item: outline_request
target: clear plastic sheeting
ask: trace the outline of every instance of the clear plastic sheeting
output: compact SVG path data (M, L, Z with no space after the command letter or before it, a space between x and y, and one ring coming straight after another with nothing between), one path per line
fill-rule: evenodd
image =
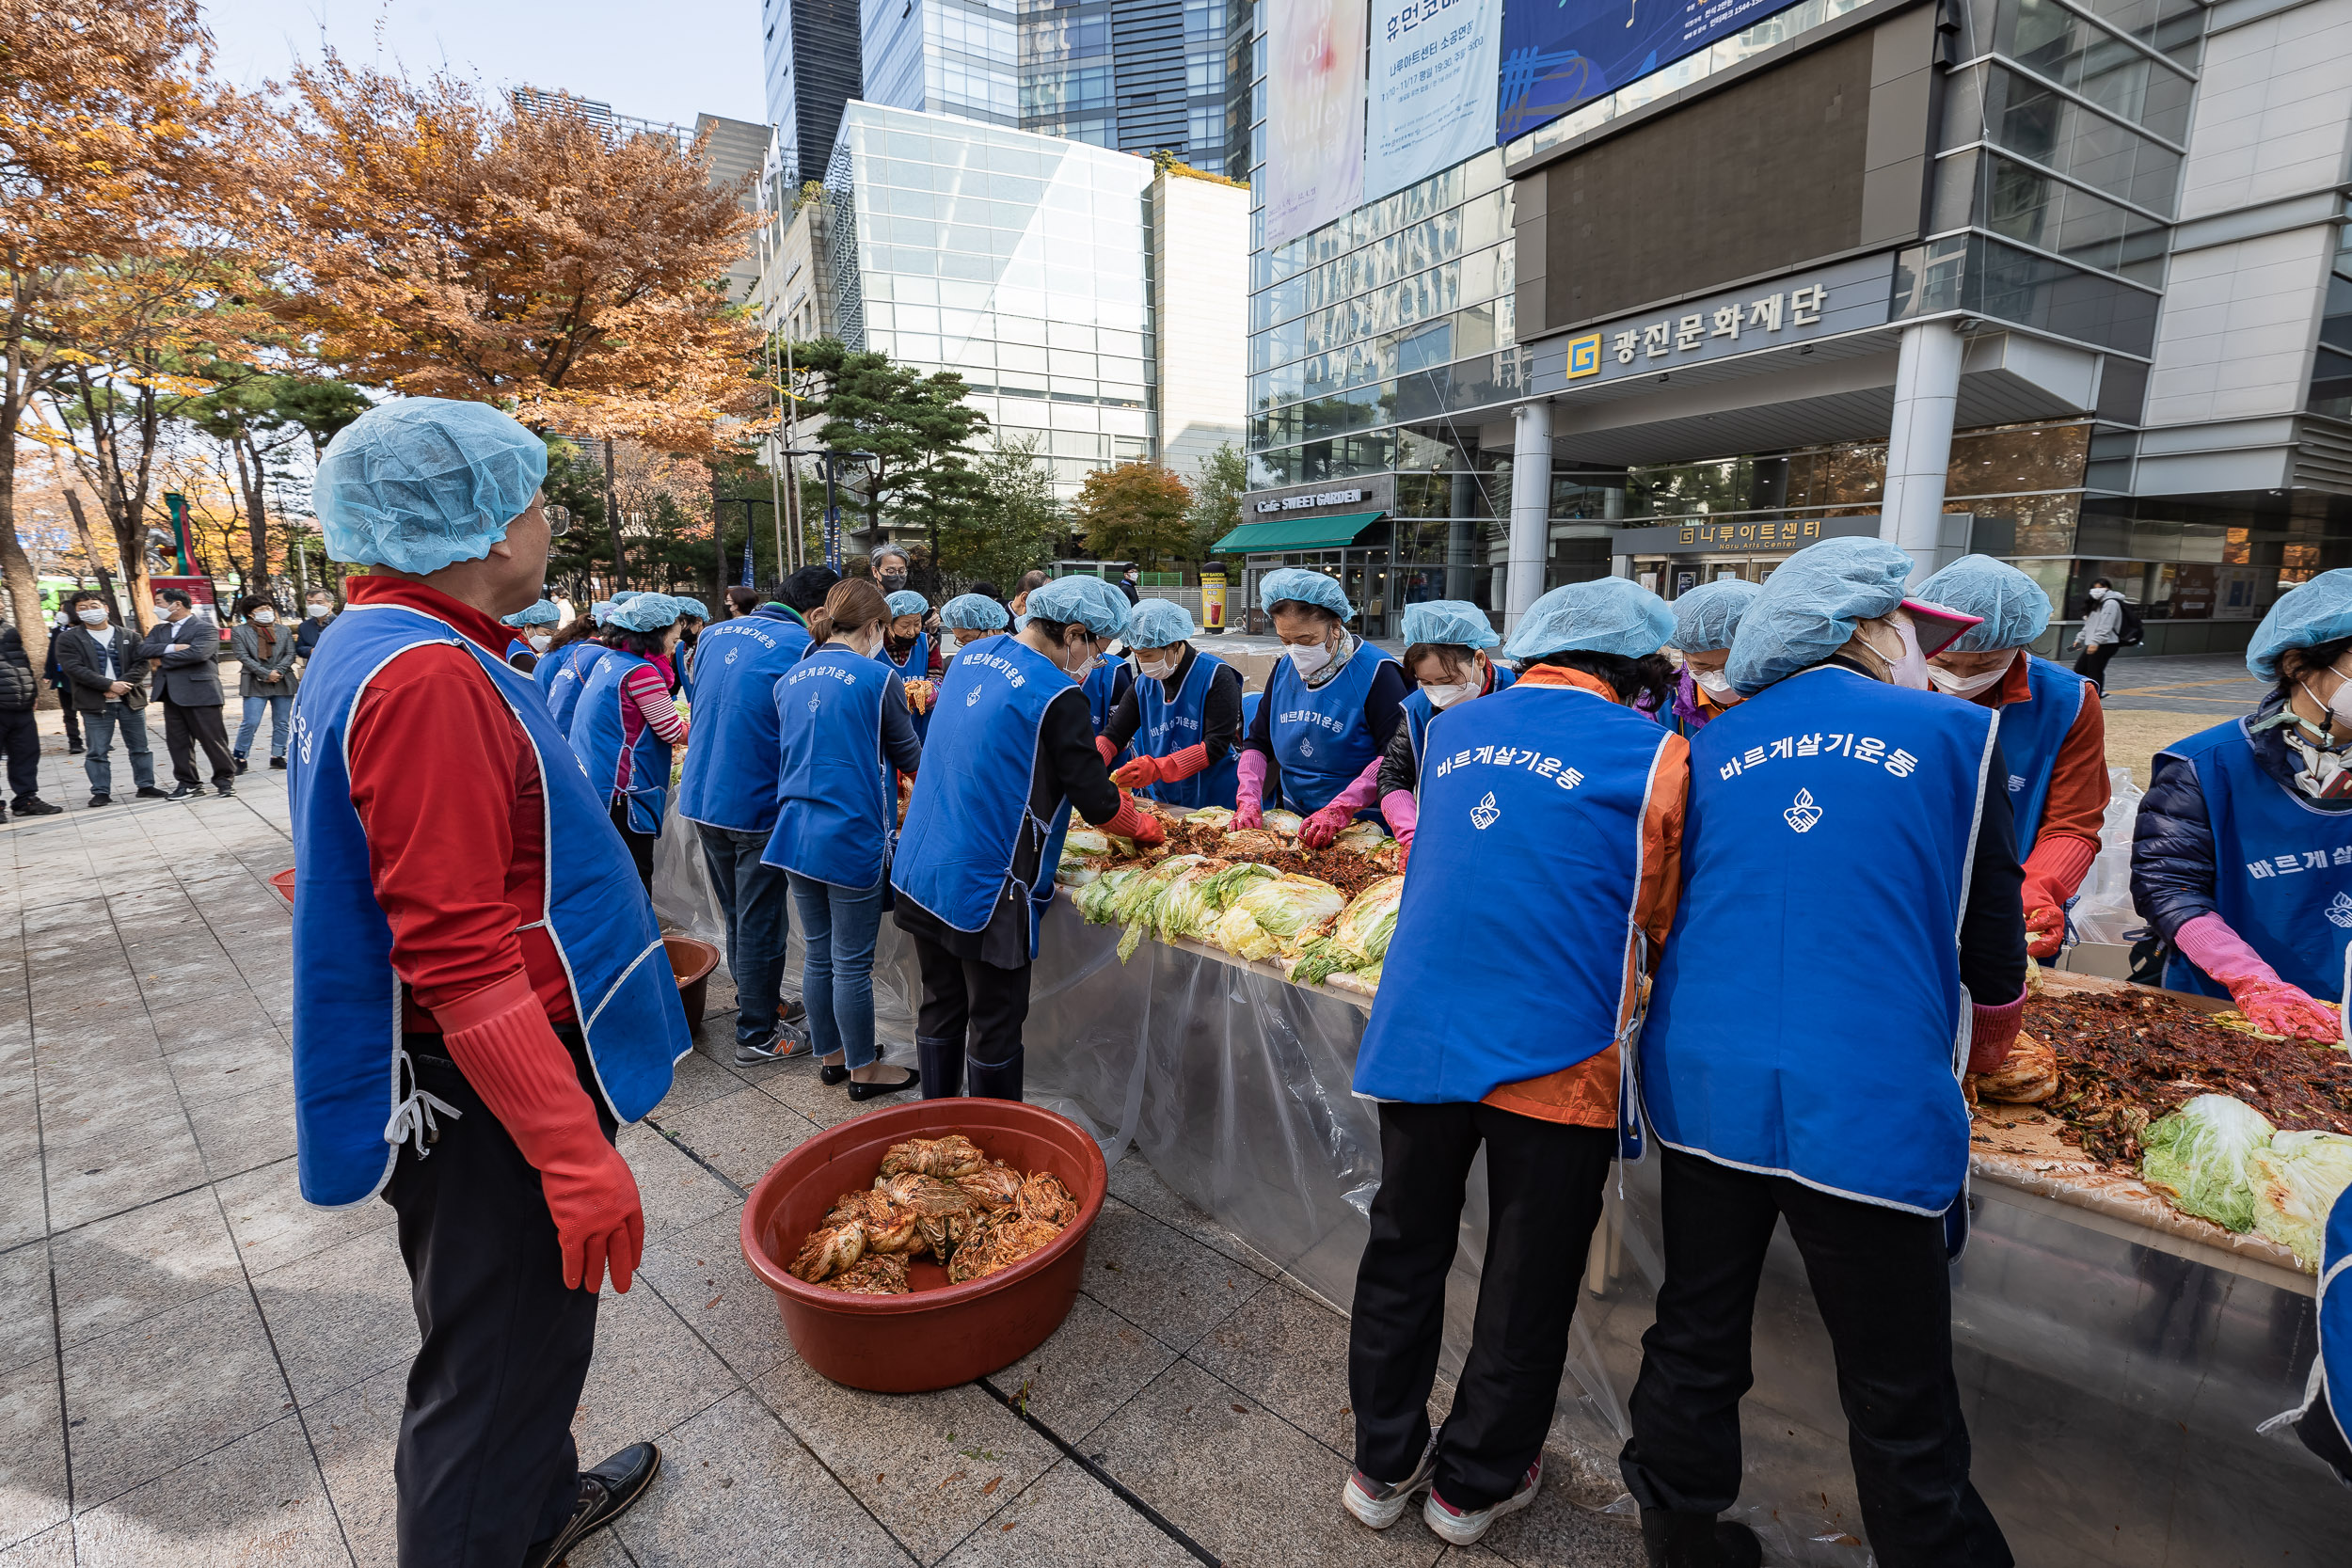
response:
M2261 1419L2298 1402L2315 1343L2309 1283L2107 1211L2071 1206L1986 1163L1973 1184L1971 1245L1952 1271L1955 1361L1974 1449L1974 1476L2023 1564L2180 1565L2332 1560L2346 1515L2344 1493L2290 1433L2256 1434ZM1165 1181L1335 1307L1348 1307L1380 1168L1377 1109L1350 1092L1366 1006L1337 991L1293 987L1268 971L1195 947L1146 942L1123 968L1116 959L1117 928L1087 926L1062 897L1046 913L1026 1035L1029 1096L1078 1119L1116 1159L1131 1139ZM1755 1385L1742 1407L1745 1474L1740 1515L1763 1534L1772 1562L1861 1568L1867 1563L1830 1345L1785 1230L1771 1246L1754 1319ZM1554 1433L1589 1475L1612 1470L1662 1272L1657 1157L1613 1175L1582 1280ZM1444 1370L1454 1372L1468 1345L1487 1217L1483 1163L1472 1172L1447 1305ZM885 918L877 960L876 997L884 1037L911 1040L917 985L911 947Z
M2141 793L2127 768L2109 768L2110 800L2103 820L2100 849L2069 913L2075 942L2126 945L2125 935L2145 924L2133 906L2130 892L2131 845Z

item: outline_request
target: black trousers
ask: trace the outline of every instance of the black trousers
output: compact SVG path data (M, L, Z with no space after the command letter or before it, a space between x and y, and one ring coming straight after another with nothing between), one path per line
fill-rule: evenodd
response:
M917 1046L925 1079L920 1086L925 1099L961 1094L968 1055L973 1096L1020 1100L1024 1059L1023 1027L1029 1008L1032 965L1010 970L957 956L920 935L909 932L916 953L923 991L917 1021Z
M660 835L636 832L629 825L629 807L626 799L615 799L610 808L610 816L628 847L644 888L649 895L654 863L654 848Z
M1742 1476L1739 1402L1752 1384L1751 1338L1755 1299L1776 1218L1786 1218L1831 1339L1863 1519L1875 1560L1888 1568L2006 1568L2013 1561L1997 1524L1969 1481L1970 1449L1951 1360L1949 1272L1941 1220L1820 1193L1788 1179L1740 1171L1669 1148L1661 1150L1664 1277L1629 1410L1633 1433L1619 1461L1628 1488L1643 1507L1716 1514L1733 1506Z
M1456 1251L1467 1175L1482 1142L1487 1155L1489 1226L1470 1349L1441 1433L1435 1478L1437 1492L1457 1509L1479 1510L1510 1497L1541 1452L1552 1418L1578 1289L1616 1142L1614 1131L1551 1123L1479 1103L1409 1104L1381 1104L1382 1180L1372 1206L1370 1236L1358 1274L1350 1335L1349 1383L1357 1432L1356 1466L1375 1481L1392 1483L1411 1476L1429 1438L1427 1409L1442 1339L1446 1277Z
M2105 671L2118 648L2118 643L2103 643L2084 648L2074 666L2074 672L2090 679L2103 695L2105 694Z
M213 768L212 782L216 785L233 783L235 772L220 705L183 705L166 699L163 704L165 714L165 737L176 781L191 785L200 783L193 756L197 746L200 745Z
M70 748L81 748L85 745L80 712L75 705L74 693L70 688L60 692L63 727Z
M551 1537L568 1517L578 1497L579 1459L569 1429L593 1355L598 1299L593 1291L564 1287L559 1240L537 1174L453 1063L438 1055L439 1036L408 1036L418 1085L463 1113L455 1119L443 1115L424 1158L404 1144L384 1196L394 1209L422 1343L410 1371L395 1461L400 1568L518 1568L532 1544ZM575 1026L557 1028L581 1067L586 1057ZM601 1100L584 1070L583 1086L605 1117Z
M0 711L0 752L5 753L9 794L18 801L36 798L39 786L40 735L34 713L31 709L17 711Z

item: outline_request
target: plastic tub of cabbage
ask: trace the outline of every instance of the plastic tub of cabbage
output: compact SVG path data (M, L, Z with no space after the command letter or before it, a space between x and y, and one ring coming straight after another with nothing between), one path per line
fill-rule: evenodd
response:
M919 1392L961 1385L1020 1360L1050 1336L1067 1316L1082 1281L1088 1234L1103 1205L1108 1175L1099 1147L1076 1123L1041 1107L1007 1101L950 1097L872 1113L834 1127L792 1149L757 1182L741 1214L740 1245L748 1265L775 1293L787 1333L805 1364L836 1383L874 1392Z

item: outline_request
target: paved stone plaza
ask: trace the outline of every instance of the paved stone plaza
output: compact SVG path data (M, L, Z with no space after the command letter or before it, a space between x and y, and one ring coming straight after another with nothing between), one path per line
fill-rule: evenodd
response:
M246 773L234 799L83 808L87 791L53 713L44 713L43 795L70 812L0 828L8 927L0 1083L0 1568L393 1563L391 1450L415 1326L388 1206L317 1212L297 1197L291 1112L289 914L264 879L292 863L283 772ZM584 1460L658 1435L667 1465L651 1496L617 1528L571 1556L574 1568L707 1564L1015 1564L1366 1563L1639 1564L1629 1523L1572 1507L1562 1455L1535 1509L1498 1526L1482 1549L1450 1552L1413 1516L1377 1535L1340 1513L1349 1449L1344 1322L1163 1186L1136 1154L1121 1162L1089 1247L1086 1291L1064 1327L1031 1358L980 1384L926 1396L876 1397L834 1386L803 1368L737 1246L743 1192L783 1151L853 1108L805 1063L734 1069L723 969L704 1042L649 1121L622 1134L648 1212L644 1270L628 1294L605 1296L596 1361L574 1423Z

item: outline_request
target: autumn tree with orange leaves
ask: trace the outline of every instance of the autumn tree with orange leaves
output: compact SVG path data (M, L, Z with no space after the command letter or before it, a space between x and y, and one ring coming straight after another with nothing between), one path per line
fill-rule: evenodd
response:
M533 429L635 440L671 453L709 453L735 444L766 400L753 375L758 331L726 302L723 276L744 250L755 221L736 192L712 185L702 149L684 158L674 142L648 135L610 141L580 115L516 112L469 83L442 74L419 81L328 56L294 75L280 142L257 160L290 267L280 312L346 378L411 394L498 402Z

